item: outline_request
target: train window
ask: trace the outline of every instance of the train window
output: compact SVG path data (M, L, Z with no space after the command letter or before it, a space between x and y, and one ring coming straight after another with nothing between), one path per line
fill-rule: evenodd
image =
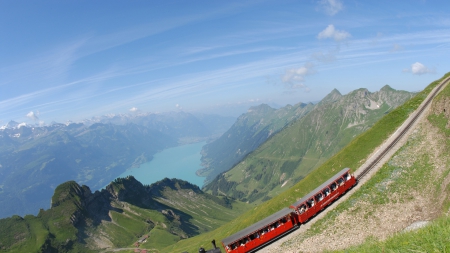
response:
M343 176L345 180L346 181L350 180L351 177L349 173L345 173L347 174L343 174L345 175Z
M311 199L307 201L307 205L309 209L310 208L313 207L315 203L314 199Z
M340 177L337 181L338 184L341 185L344 183L344 180L341 178Z
M323 195L320 193L316 195L315 198L317 202L321 201L323 199Z
M330 187L332 191L336 190L337 186L337 185L335 182L331 184Z
M299 211L300 214L304 213L307 209L305 204L304 204L300 206Z
M327 186L327 188L325 188L322 192L324 196L328 196L330 194L330 190Z

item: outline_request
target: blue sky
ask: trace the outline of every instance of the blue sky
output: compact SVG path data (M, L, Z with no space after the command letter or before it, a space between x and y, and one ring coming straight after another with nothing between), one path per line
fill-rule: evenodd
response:
M387 84L396 89L418 91L450 70L450 1L401 1L315 0L292 1L80 1L0 1L0 126L12 120L31 124L74 121L106 114L177 111L237 114L230 109L243 108L263 103L283 105L320 100L335 88L344 94L361 87L376 91Z

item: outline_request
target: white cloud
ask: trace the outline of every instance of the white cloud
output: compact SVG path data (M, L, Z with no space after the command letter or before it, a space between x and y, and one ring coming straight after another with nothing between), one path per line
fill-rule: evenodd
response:
M130 112L134 112L138 111L138 108L134 107L130 108L132 109L129 109Z
M32 111L31 111L25 116L35 121L38 120L39 120L39 111L34 112Z
M426 66L419 62L417 62L413 64L412 63L411 68L409 68L403 69L403 72L411 72L412 74L419 75L430 73L435 73L435 70L433 69L427 68Z
M337 0L323 0L319 1L319 9L323 11L328 15L332 16L336 14L342 10L343 8L343 4L341 1Z
M305 65L299 68L295 68L286 70L284 75L282 77L282 81L284 84L286 88L294 89L303 88L308 88L303 84L305 76L311 74L315 73L314 69L314 65L311 63L306 63Z
M178 104L176 104L175 107L180 110L182 110L182 107Z
M335 25L329 24L324 30L318 34L317 38L320 39L324 39L331 38L335 40L336 41L341 41L346 40L346 39L351 37L351 34L345 31L341 30L336 30L334 26Z

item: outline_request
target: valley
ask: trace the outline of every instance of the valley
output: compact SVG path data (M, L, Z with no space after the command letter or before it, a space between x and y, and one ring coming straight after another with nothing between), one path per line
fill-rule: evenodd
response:
M164 179L148 186L144 185L131 176L116 179L104 189L94 193L86 186L82 186L73 181L65 183L57 187L52 198L52 208L48 210L41 210L37 216L28 215L24 217L15 216L0 220L3 228L13 227L18 231L13 233L18 238L37 237L48 234L37 241L16 240L5 230L0 231L0 236L7 238L8 246L0 245L10 252L19 252L24 249L44 248L83 252L96 251L100 249L106 253L117 248L127 248L139 241L135 238L147 237L146 242L139 242L138 247L156 252L194 252L201 246L209 248L211 239L219 240L273 213L295 201L339 169L344 167L357 168L365 161L365 156L373 152L375 148L393 133L396 129L420 103L433 87L434 83L402 105L397 96L398 108L385 109L382 105L380 112L390 111L380 119L362 120L360 115L357 122L370 121L372 125L361 128L365 131L352 140L341 150L309 173L305 174L304 178L291 187L285 183L286 189L268 200L250 202L232 195L228 196L224 191L217 195L208 193L208 185L201 191L199 187L178 179ZM295 126L310 116L320 106L316 107L300 119L295 120L270 138L255 151L266 150L277 146L286 148L286 137L291 129L298 130ZM366 99L364 90L359 90L349 94L355 98L363 98L363 108L369 108L368 112L377 110L369 104L376 99ZM336 105L343 95L334 91L317 105ZM356 127L355 120L345 109L343 113L330 113L334 115L344 115L349 128ZM280 246L288 248L297 243L294 236L290 240ZM397 92L389 87L384 89L392 94ZM254 152L244 158L243 163L253 156ZM266 156L266 159L273 159L279 155ZM339 130L342 124L335 124ZM352 105L344 108L356 108ZM32 226L32 230L23 229ZM413 94L403 93L409 97Z

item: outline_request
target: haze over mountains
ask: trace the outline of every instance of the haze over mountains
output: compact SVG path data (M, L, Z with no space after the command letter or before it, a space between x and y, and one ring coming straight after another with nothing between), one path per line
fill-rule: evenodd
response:
M23 215L32 213L36 214L39 208L49 208L49 200L56 186L68 180L75 180L94 189L98 189L104 186L127 169L141 164L151 160L155 153L169 147L173 147L182 143L203 140L217 136L219 132L229 127L234 119L227 117L204 115L198 118L188 113L180 112L160 115L146 114L138 116L120 115L109 117L102 117L82 123L60 124L54 124L50 126L36 127L11 122L0 130L0 203L2 207L0 211L0 217L6 217L15 214Z

